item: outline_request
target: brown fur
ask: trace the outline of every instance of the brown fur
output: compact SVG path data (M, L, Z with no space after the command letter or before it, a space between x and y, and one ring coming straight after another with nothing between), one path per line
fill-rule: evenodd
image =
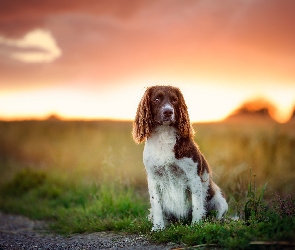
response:
M164 90L172 91L177 95L178 99L178 119L176 126L178 130L179 135L184 138L190 138L192 139L194 135L194 131L192 127L190 122L186 104L185 103L183 96L181 92L178 88L170 86L154 86L147 88L138 106L136 115L135 119L133 123L133 130L132 134L133 138L136 143L141 143L150 136L155 126L156 126L151 108L151 96L155 91Z
M201 176L206 170L209 174L211 173L209 165L203 154L200 151L198 147L195 143L191 138L188 138L178 137L176 141L176 143L174 147L175 157L176 159L180 159L184 157L187 157L192 159L193 161L198 163L198 175ZM202 180L205 181L207 180Z

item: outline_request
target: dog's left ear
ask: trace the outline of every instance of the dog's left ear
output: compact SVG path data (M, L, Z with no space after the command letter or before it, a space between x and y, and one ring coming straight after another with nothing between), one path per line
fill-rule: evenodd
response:
M178 129L180 136L186 138L188 137L193 138L195 132L190 122L189 116L187 108L183 95L179 89L177 87L176 89L179 101L179 112L178 125Z
M136 143L140 143L142 142L151 134L152 130L153 122L151 109L150 104L150 94L152 90L153 87L148 87L150 88L147 88L138 106L137 111L134 122L133 123L133 128L132 135L133 139Z

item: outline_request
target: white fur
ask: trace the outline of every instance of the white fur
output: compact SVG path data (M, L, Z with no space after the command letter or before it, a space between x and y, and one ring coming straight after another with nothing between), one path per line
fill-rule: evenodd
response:
M151 209L151 216L153 224L153 230L163 229L169 223L164 214L172 214L180 220L186 218L191 211L192 213L192 224L200 221L206 212L205 207L206 205L213 209L218 210L218 219L227 211L227 204L221 193L219 188L214 184L216 192L213 198L205 205L210 176L207 172L203 173L202 180L198 174L198 165L190 158L185 157L181 159L176 159L174 153L174 146L176 142L176 128L169 126L158 126L152 134L146 141L143 154L143 159L148 177L148 185L150 197ZM188 196L188 191L190 195Z

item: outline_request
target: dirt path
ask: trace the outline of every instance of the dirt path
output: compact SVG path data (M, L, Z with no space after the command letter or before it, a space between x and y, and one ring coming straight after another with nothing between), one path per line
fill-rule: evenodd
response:
M103 232L87 234L77 234L67 238L54 234L46 232L46 223L39 221L33 221L23 216L10 215L4 214L0 212L0 250L5 249L73 249L77 250L82 249L150 249L148 250L172 249L178 247L175 245L157 245L149 242L145 236L139 235L120 234L108 232Z

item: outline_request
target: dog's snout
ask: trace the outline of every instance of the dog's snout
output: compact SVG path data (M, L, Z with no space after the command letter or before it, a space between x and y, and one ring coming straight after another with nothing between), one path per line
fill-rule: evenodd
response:
M171 117L173 114L174 113L172 108L168 107L170 108L164 108L163 113L164 116L167 117Z
M165 124L169 123L170 124L175 122L175 114L174 107L169 103L168 103L164 105L161 110L161 121L167 123Z

